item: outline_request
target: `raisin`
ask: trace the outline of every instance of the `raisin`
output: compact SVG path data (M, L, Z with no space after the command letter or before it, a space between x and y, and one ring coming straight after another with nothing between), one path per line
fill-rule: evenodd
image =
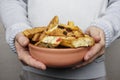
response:
M65 31L62 33L65 35L67 35L67 32Z
M66 28L66 31L71 32L72 32L72 29L70 28Z
M63 29L64 29L64 26L58 25L58 28Z

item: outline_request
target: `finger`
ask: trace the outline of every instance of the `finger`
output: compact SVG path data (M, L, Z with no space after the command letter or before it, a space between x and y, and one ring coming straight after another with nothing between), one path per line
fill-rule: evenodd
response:
M18 54L18 58L30 66L44 70L46 69L46 67L43 63L38 61L34 59L30 56L28 51L20 46L19 43L16 42L15 45L16 43L16 49Z
M103 54L105 49L103 47L101 51L100 49L100 52L99 52L87 61L88 64L94 61L95 59ZM84 65L84 64L83 63L83 65Z
M99 42L101 40L100 35L100 30L99 32L98 28L94 27L91 27L87 29L85 33L89 35L95 39L95 42Z
M96 54L95 54L92 56L90 57L92 58L90 58L84 62L79 64L72 68L72 69L76 69L77 68L82 67L92 62L94 61L92 60L94 60L98 57L102 55L103 55L103 54L105 51L105 46L103 46L101 50L100 47L98 52L97 54L96 52L98 51L95 51ZM102 45L101 44L101 46L102 46Z
M36 60L31 57L30 55L26 54L22 60L25 62L30 66L44 70L46 70L46 67L43 63Z
M99 43L97 43L92 47L91 48L86 54L84 58L85 62L86 61L91 58L98 53L101 49L102 48L104 47Z
M24 47L28 45L29 41L30 40L21 33L20 33L16 35L16 40L20 45Z
M79 68L91 63L92 62L99 56L101 55L99 54L94 55L93 57L86 61L80 64L79 64L72 68L73 69Z
M91 63L92 61L93 63L93 59L94 60L99 56L97 55L96 55L90 59L87 61L86 61L83 63L79 65L78 64L76 68L82 67L86 65Z

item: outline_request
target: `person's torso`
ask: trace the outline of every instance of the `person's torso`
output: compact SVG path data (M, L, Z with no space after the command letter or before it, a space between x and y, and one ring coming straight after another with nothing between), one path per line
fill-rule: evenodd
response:
M69 21L74 21L75 23L75 25L77 25L84 30L90 25L90 23L100 16L105 10L107 5L107 1L109 0L28 0L28 17L33 27L48 25L48 24L53 17L57 15L59 18L60 23L65 23L65 24ZM88 79L103 76L105 76L104 60L105 59L101 57L100 59L96 59L92 64L86 66L86 67L78 69L72 70L68 69L61 71L63 70L56 70L52 69L44 71L31 69L27 68L26 69L35 73L56 77L70 79Z
M74 24L79 26L84 30L89 26L91 22L97 18L102 13L105 11L107 4L107 0L29 0L28 3L28 16L30 21L32 25L32 26L36 27L37 26L44 26L48 25L48 24L53 17L57 15L59 18L60 23L64 23L65 25L68 21L72 21L76 23Z

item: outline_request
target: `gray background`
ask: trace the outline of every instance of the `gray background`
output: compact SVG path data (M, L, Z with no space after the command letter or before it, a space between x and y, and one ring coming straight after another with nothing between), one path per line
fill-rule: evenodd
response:
M5 37L4 30L1 24L0 27L0 80L19 80L19 75L21 68L21 64L17 58L17 55L13 53L12 52L9 48L9 47L5 41ZM106 51L106 67L108 78L108 80L120 80L120 68L119 70L120 66L120 40L116 40Z

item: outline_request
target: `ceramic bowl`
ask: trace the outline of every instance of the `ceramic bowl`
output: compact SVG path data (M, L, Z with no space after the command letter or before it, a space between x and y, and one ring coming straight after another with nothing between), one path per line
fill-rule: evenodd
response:
M83 58L86 53L89 49L90 48L61 48L63 49L59 48L61 49L53 48L41 48L32 44L29 44L29 48L31 56L37 60L43 62L47 67L58 68L72 67L73 66L76 64L80 63L82 60L83 62Z

